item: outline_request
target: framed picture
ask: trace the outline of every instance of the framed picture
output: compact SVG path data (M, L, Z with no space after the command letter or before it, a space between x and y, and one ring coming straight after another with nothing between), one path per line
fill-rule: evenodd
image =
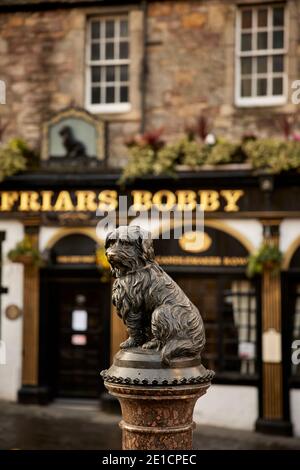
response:
M72 108L59 113L44 125L43 132L42 157L42 161L50 160L58 162L59 160L66 160L76 162L88 161L87 159L105 160L105 125L104 121L96 119L86 111L76 108Z

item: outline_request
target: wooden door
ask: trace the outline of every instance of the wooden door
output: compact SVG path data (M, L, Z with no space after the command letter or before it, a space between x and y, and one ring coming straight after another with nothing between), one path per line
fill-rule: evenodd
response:
M110 289L109 284L104 284L99 281L100 276L96 269L91 271L51 273L46 282L47 295L45 295L43 305L47 302L46 311L41 313L49 318L45 324L47 336L46 343L48 348L42 347L45 356L43 362L49 369L43 370L43 374L52 389L52 397L97 398L103 389L103 382L99 374L102 369L107 368L109 359L109 334L110 302Z

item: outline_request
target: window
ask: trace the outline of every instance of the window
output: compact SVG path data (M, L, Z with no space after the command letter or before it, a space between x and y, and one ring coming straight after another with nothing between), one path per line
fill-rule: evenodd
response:
M285 8L281 4L272 6L247 7L239 9L237 19L236 56L236 104L239 106L254 106L277 105L286 103L286 95L287 79L286 72L287 48L285 33L286 29Z
M257 328L259 316L258 312L259 306L258 287L240 274L213 275L192 273L176 274L171 275L199 310L204 321L206 336L206 344L202 354L203 362L206 367L216 372L216 381L221 382L239 383L249 381L250 384L257 379L258 372L257 363Z
M207 344L202 357L209 367L216 371L218 375L225 373L251 377L256 374L256 351L257 329L257 316L256 293L254 288L248 280L229 280L219 279L217 291L218 290L220 302L218 308L212 310L212 316L208 315L209 311L203 312L207 338Z
M130 74L130 54L129 25L127 16L121 16L119 17L108 17L94 18L90 20L88 30L87 53L87 87L86 94L87 108L92 112L125 112L130 110L129 84Z

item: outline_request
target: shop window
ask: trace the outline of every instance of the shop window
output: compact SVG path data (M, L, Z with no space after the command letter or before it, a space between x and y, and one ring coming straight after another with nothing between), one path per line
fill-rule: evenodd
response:
M259 300L256 285L242 276L230 275L215 275L214 277L207 275L185 273L185 275L171 274L191 300L199 309L204 321L206 333L206 345L202 356L204 365L216 372L216 381L226 382L253 381L257 376L257 333Z
M129 94L130 74L130 53L129 22L128 15L114 17L94 17L89 21L88 28L87 48L86 57L86 85L87 107L89 111L98 113L123 112L130 111L130 98Z
M252 7L243 7L239 9L237 17L236 46L236 104L239 106L256 106L278 105L286 103L287 75L286 71L287 53L287 42L286 17L284 5L277 4L275 5L263 5Z
M256 373L257 305L256 294L254 288L248 280L233 280L227 282L220 279L217 285L219 301L213 310L203 310L203 315L206 328L207 342L206 348L203 357L206 362L208 367L216 371L218 375L225 374L238 374L242 376L252 376Z

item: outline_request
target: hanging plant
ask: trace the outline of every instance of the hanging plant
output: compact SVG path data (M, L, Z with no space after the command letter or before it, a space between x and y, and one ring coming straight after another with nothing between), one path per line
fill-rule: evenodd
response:
M26 143L20 139L11 139L7 144L0 146L0 182L4 180L4 179L17 173L26 170L27 166L27 158L31 153Z
M273 273L279 272L282 260L282 253L276 245L267 243L263 243L259 249L254 253L249 256L248 261L247 270L247 274L250 278L258 274L262 274L263 270L267 269Z
M161 137L163 130L162 128L156 130L132 137L125 141L125 145L127 146L129 156L128 163L124 169L119 181L122 186L127 182L133 181L137 178L153 173L153 170L157 154L161 148L163 148L165 144Z
M101 244L97 247L95 255L96 259L96 264L98 268L101 273L100 281L104 283L109 282L111 277L110 274L110 266L106 256L105 249L104 245Z
M36 266L40 267L43 263L42 257L38 249L34 247L32 242L30 238L26 235L23 240L17 243L14 249L10 250L7 255L9 260L15 263L20 263L24 265L31 266Z
M186 129L186 135L178 141L166 144L161 138L162 129L131 138L126 144L128 148L129 156L128 163L125 167L119 182L123 184L133 181L140 177L151 175L166 175L175 176L180 165L194 169L206 165L219 165L249 162L253 169L262 169L271 173L278 173L291 170L300 170L300 135L294 133L288 140L278 139L258 139L253 135L246 135L238 142L231 142L223 138L215 138L214 134L207 134L208 129L206 121L201 118L198 123L198 127Z
M300 142L295 139L289 141L278 139L268 139L262 139L250 140L245 143L243 148L254 169L263 169L272 173L279 173L281 172L300 168Z

